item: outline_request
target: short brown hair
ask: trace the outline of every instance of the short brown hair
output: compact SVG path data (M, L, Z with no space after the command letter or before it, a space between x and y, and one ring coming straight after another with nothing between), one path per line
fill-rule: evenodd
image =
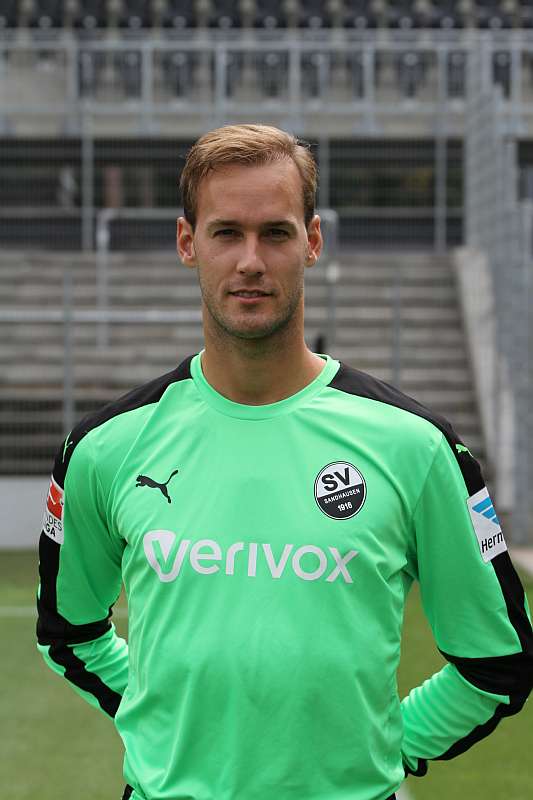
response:
M297 167L302 181L304 217L306 229L314 216L318 169L309 144L278 128L261 124L240 124L225 126L211 131L199 138L189 151L180 179L180 186L185 218L194 229L196 222L198 188L202 180L211 171L231 164L252 165L262 165L286 158L292 159Z

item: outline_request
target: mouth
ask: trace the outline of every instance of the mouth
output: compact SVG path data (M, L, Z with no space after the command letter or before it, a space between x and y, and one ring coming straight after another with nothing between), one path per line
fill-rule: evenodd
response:
M244 302L256 302L260 300L269 296L269 294L265 292L258 290L242 290L235 292L230 292L231 295L235 297Z

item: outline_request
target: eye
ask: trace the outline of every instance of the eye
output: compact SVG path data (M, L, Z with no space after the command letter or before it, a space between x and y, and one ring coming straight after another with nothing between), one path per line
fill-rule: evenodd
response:
M284 238L288 237L288 232L282 229L272 228L273 229L269 229L269 235L270 235L274 238Z
M233 229L221 229L216 231L214 235L217 236L222 235L223 239L236 233L237 232Z

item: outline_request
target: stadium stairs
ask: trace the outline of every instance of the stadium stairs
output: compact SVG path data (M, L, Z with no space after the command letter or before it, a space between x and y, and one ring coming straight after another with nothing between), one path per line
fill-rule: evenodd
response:
M326 269L322 262L306 272L306 340L313 350L322 341L323 349L347 363L387 381L398 383L403 391L451 419L460 435L486 468L484 448L460 310L450 257L419 252L398 254L344 252L339 259L340 275L336 288L336 340L327 342L328 325ZM55 322L0 322L0 475L47 474L62 434L64 335L62 324ZM203 348L201 322L111 323L108 347L99 347L96 323L76 322L72 329L76 419L114 397L173 368L182 358ZM0 311L62 309L63 271L70 268L73 278L73 305L76 310L96 308L96 260L93 254L4 251L0 257ZM200 296L195 272L184 268L172 253L164 252L112 253L109 260L109 307L118 310L199 310ZM401 371L394 370L393 346L395 285L400 285Z

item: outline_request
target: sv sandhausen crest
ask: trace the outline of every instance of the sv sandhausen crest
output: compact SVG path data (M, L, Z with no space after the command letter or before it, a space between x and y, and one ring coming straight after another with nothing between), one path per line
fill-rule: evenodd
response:
M355 466L348 462L341 461L328 464L320 471L315 480L314 489L315 500L321 511L329 517L335 519L348 519L356 515L363 506L366 496L366 484L362 474Z

